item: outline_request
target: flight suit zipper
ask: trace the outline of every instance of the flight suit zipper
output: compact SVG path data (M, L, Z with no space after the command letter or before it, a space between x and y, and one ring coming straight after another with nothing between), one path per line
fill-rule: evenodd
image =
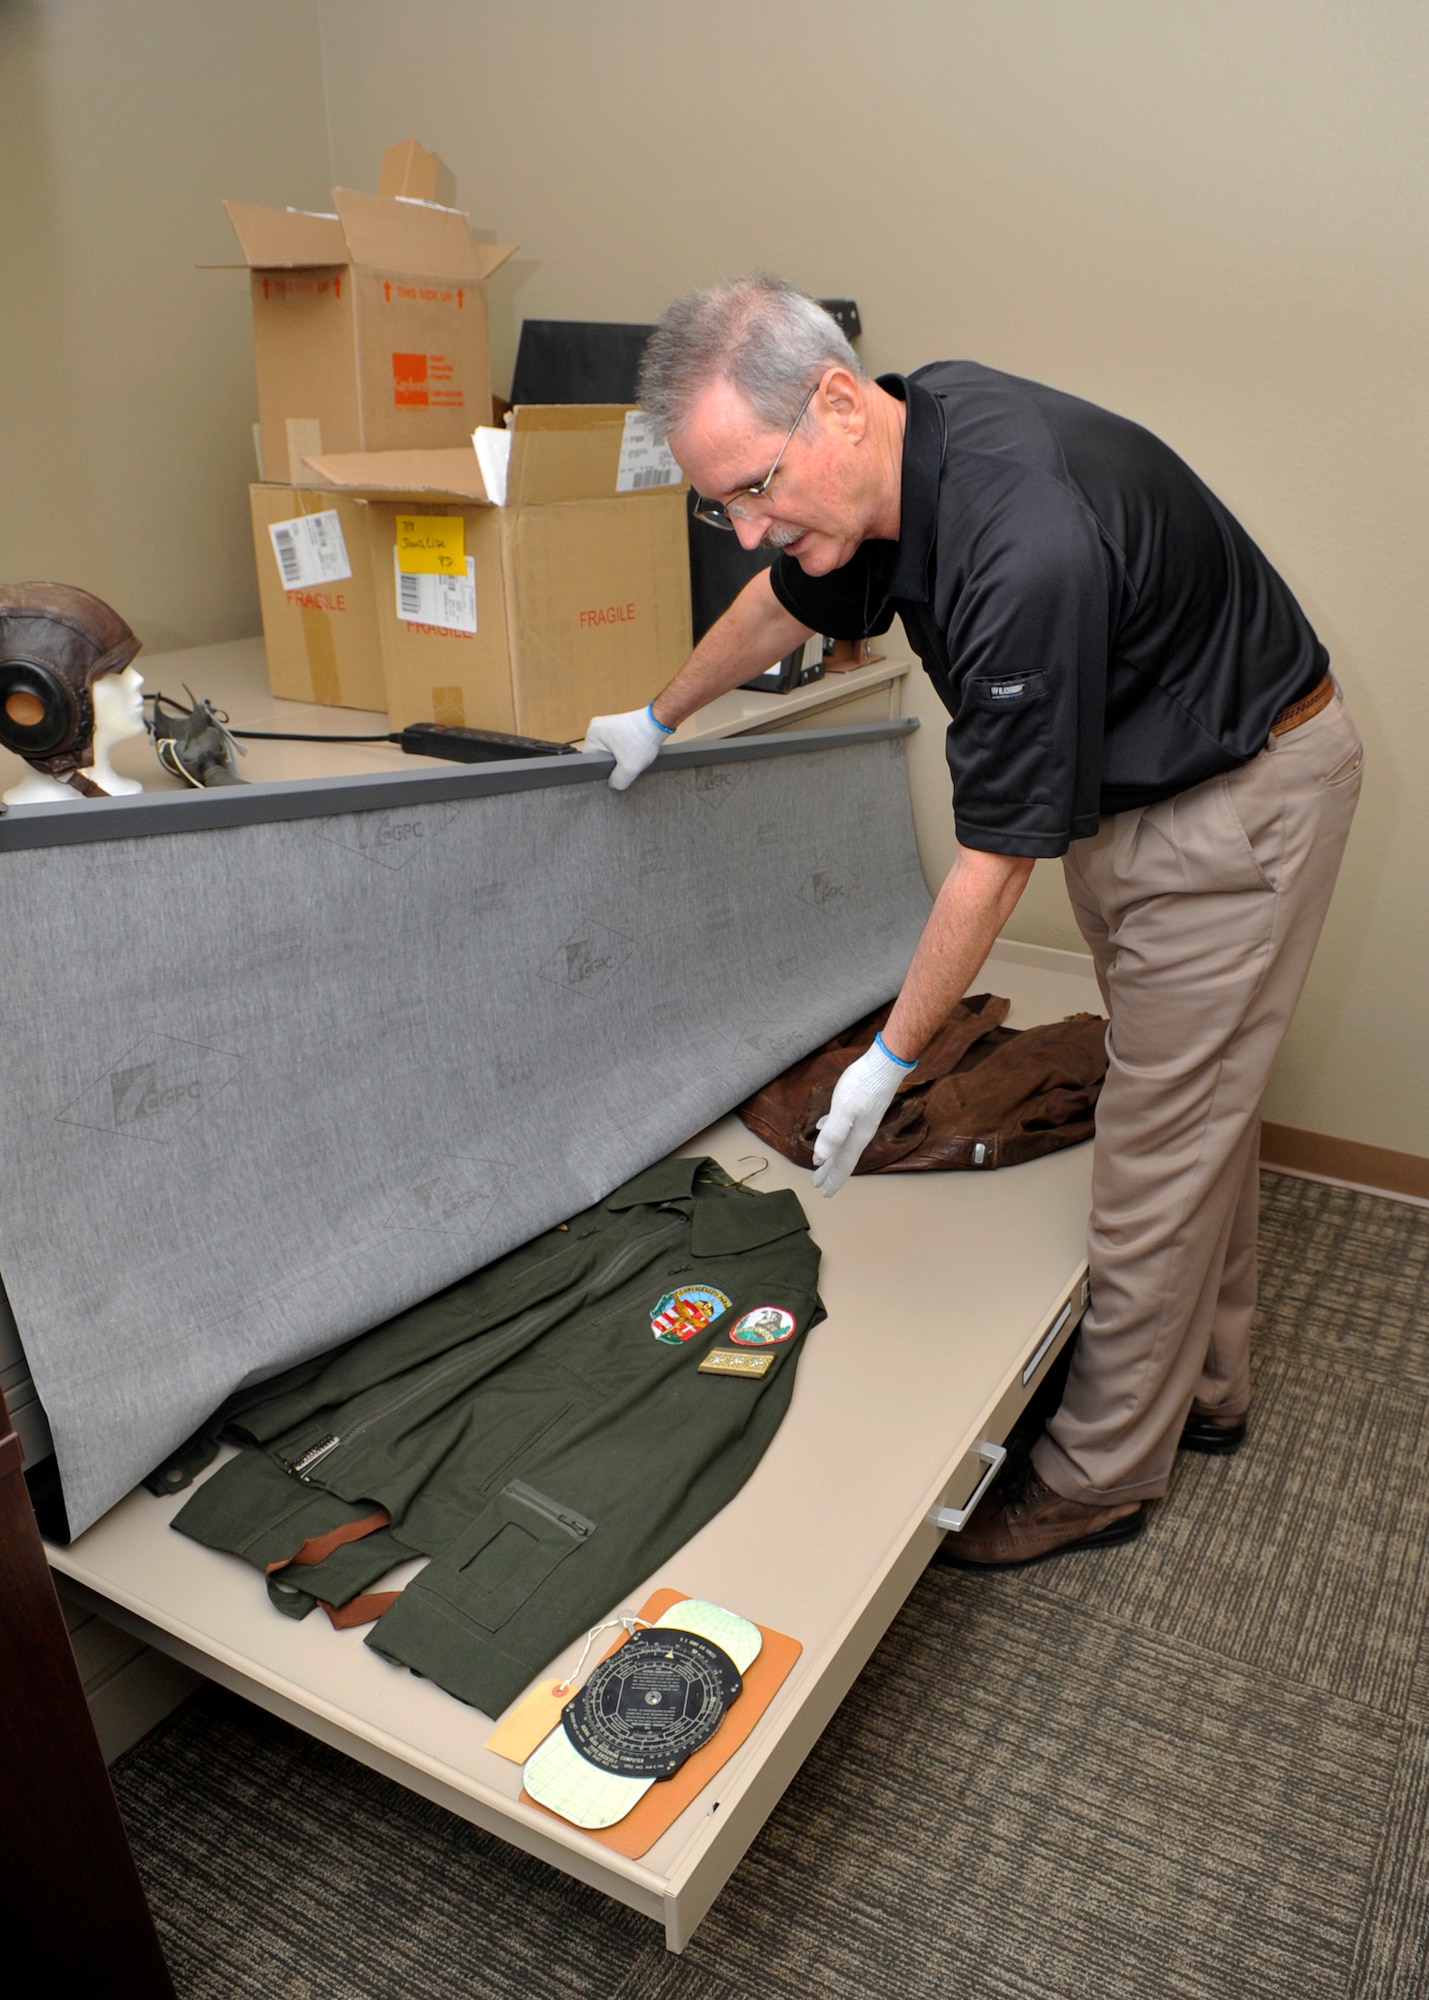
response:
M583 1542L594 1532L596 1524L572 1508L562 1505L520 1479L513 1479L502 1489L503 1495L513 1499L560 1527L574 1539Z
M344 1433L326 1435L292 1461L280 1460L284 1470L304 1483L310 1483L310 1473L340 1446L354 1442L375 1424L393 1417L411 1402L429 1393L470 1361L465 1344L445 1365L424 1375L404 1393L365 1416ZM638 1255L645 1255L688 1226L689 1218L683 1216L664 1229L628 1242L588 1282L588 1290L608 1283ZM496 1337L499 1345L517 1352L535 1320L545 1311L549 1301L531 1310L503 1337Z

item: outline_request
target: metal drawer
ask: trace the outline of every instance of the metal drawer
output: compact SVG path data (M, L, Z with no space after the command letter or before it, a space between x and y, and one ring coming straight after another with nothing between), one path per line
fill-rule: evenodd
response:
M1085 1272L1035 1339L989 1419L977 1444L963 1459L944 1490L940 1503L929 1516L930 1523L952 1533L964 1527L999 1471L1005 1457L1004 1443L1050 1366L1075 1332L1088 1301L1088 1284Z

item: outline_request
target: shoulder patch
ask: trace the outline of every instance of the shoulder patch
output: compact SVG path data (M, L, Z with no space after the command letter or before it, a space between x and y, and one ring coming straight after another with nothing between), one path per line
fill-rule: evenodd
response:
M766 1346L788 1340L797 1329L794 1316L782 1308L770 1305L762 1305L743 1315L730 1331L729 1338L733 1342L748 1346Z

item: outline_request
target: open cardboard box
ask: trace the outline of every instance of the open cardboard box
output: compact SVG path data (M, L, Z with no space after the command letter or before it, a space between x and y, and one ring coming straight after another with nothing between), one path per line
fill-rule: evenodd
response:
M516 247L478 243L465 214L425 199L436 186L436 161L409 140L384 155L382 187L396 192L333 191L335 214L321 214L228 201L224 205L250 272L264 480L295 483L302 478L300 456L313 451L368 451L455 446L490 419L492 404L485 282Z
M682 476L672 458L649 445L643 415L618 404L517 407L504 431L482 428L465 448L322 454L303 460L310 487L363 497L389 715L394 729L419 720L492 728L559 741L576 740L593 713L637 708L680 668L691 649L688 546ZM401 569L397 543L400 520L424 517L448 524L435 533L455 546L453 524L460 522L459 560L467 576L413 578Z

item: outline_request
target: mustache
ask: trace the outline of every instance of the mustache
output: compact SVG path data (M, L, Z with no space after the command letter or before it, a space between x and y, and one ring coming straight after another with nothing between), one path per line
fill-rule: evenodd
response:
M761 539L759 547L769 549L783 549L799 539L806 531L801 527L771 526Z

